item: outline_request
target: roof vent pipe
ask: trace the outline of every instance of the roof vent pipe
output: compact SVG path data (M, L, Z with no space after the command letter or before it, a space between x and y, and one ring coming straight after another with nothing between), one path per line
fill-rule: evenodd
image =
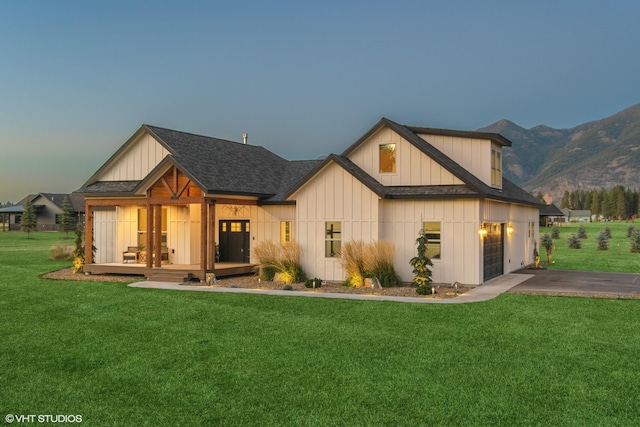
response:
M245 132L242 136L243 136L243 142L246 146L247 143L248 135L249 134Z

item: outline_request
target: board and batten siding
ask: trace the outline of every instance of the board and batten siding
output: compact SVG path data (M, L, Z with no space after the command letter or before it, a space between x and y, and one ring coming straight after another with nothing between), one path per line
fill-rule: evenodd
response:
M117 219L117 214L116 209L95 209L93 213L93 234L96 249L94 263L108 263L121 261L121 256L118 260L118 246L113 244L116 239ZM126 246L123 250L125 252Z
M482 223L498 223L505 224L504 245L504 273L506 274L522 268L534 262L533 255L534 245L538 238L539 231L539 209L529 206L485 200L481 202ZM511 225L512 231L510 234L507 230L508 225ZM530 234L533 223L533 235Z
M412 282L413 274L409 260L416 256L417 245L415 243L424 222L441 222L441 259L433 259L432 278L435 283L444 283L449 284L457 281L462 284L479 284L481 275L480 238L478 231L480 227L479 216L479 201L475 199L464 199L460 200L421 200L411 201L385 200L381 202L382 229L379 238L393 243L395 248L395 267L404 282Z
M464 183L430 158L413 145L389 128L381 128L349 155L349 159L382 184L388 186L413 185L459 185ZM396 173L380 173L379 145L396 143Z
M297 201L297 234L296 239L302 250L303 267L309 277L318 277L324 280L341 281L345 280L345 275L336 258L325 256L325 222L330 221L340 221L342 228L341 239L343 243L350 240L361 240L368 242L379 239L379 197L368 188L341 167L331 162L310 181L298 191L295 197Z
M170 152L163 146L147 133L143 133L140 137L131 143L117 161L113 165L103 172L97 180L102 181L135 181L144 179Z
M421 134L417 135L433 146L488 185L491 185L491 154L492 142L488 140L438 135ZM501 151L500 147L495 146L497 150Z

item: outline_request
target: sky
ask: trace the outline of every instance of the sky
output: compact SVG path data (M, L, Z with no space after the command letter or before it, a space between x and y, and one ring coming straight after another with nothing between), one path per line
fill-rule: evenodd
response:
M261 145L287 159L311 159L343 151L383 117L408 125L473 130L506 118L526 128L542 124L564 129L607 117L640 102L640 3L636 0L584 1L401 1L276 1L176 1L98 0L22 1L0 0L0 202L17 202L29 193L67 193L78 189L143 123L241 142L245 131L250 144Z

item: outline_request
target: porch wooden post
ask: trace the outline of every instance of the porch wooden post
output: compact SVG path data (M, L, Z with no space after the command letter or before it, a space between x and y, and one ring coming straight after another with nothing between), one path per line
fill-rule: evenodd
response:
M216 252L215 231L215 201L209 201L209 214L208 219L209 223L208 228L209 232L208 233L209 237L208 240L209 244L208 245L209 248L208 253L208 266L210 270L215 270L215 256Z
M146 248L146 268L152 268L153 264L153 222L154 216L153 214L154 206L147 202L147 225Z
M85 202L85 251L84 256L85 260L84 264L93 264L92 254L93 238L93 209L89 202Z
M161 267L162 263L162 209L162 205L155 205L155 209L154 240L155 267Z
M206 274L207 268L207 251L208 243L207 245L208 229L208 209L207 203L205 198L203 198L201 205L201 249L200 247L201 270L203 270L203 274ZM206 279L206 276L202 277Z

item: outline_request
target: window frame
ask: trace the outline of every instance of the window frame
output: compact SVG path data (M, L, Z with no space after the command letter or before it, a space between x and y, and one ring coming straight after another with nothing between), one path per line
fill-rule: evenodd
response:
M325 221L324 230L324 248L325 258L336 258L341 249L342 239L342 221ZM330 225L339 224L339 231L334 231L330 227L329 229ZM337 242L338 247L337 251L334 246ZM339 238L334 237L335 234L339 234Z
M492 146L491 151L491 186L498 188L502 188L502 155L501 151L496 147Z
M422 225L422 229L428 240L427 247L427 255L429 259L436 260L442 260L442 221L424 221ZM435 242L437 242L437 255L432 255L433 251L430 247L430 245ZM428 224L438 224L438 229L436 230L428 227ZM436 234L438 235L437 239L429 238L429 234L433 235ZM431 233L427 232L430 231Z
M280 221L280 240L282 244L287 244L292 242L293 240L293 225L292 221Z
M397 173L397 151L398 145L395 143L386 143L384 144L379 144L378 148L379 168L379 173L384 174L393 174ZM391 165L391 170L383 170L383 164L387 160ZM393 154L388 154L389 159L383 159L383 152L389 151Z

